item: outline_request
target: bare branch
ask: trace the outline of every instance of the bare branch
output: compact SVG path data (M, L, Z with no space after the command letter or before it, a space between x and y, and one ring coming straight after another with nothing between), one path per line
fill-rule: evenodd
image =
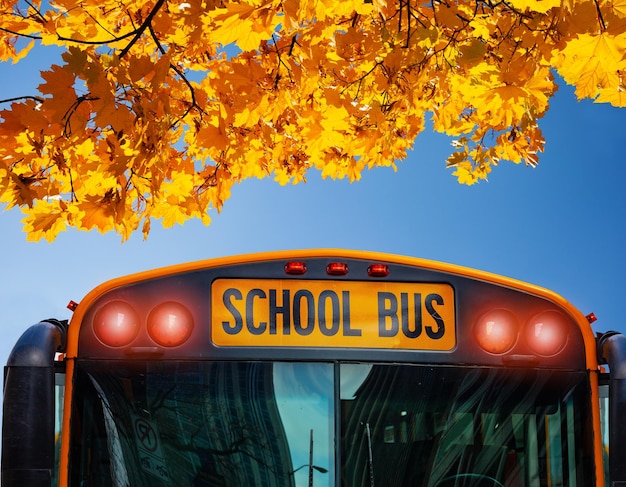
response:
M119 57L120 59L124 57L129 51L132 47L143 34L147 28L151 26L151 23L154 17L158 12L165 2L165 0L157 0L153 8L139 28L137 29L133 38L125 48L120 52Z
M21 37L28 38L36 40L41 40L41 37L39 36L32 35L19 33L6 28L0 27L0 31L5 32L9 34Z
M598 0L594 0L594 2L596 9L599 25L600 23L601 30L602 32L606 31L606 26L600 7Z
M81 104L88 101L94 101L100 99L97 97L91 97L88 95L84 95L77 98L75 102L70 106L67 111L62 118L64 121L63 137L69 138L72 132L71 127L71 118Z
M182 81L186 84L189 89L191 98L191 102L184 114L179 117L176 121L171 124L173 128L175 126L189 114L192 109L195 108L200 112L201 117L206 114L198 104L196 100L194 87L193 87L183 71L174 64L170 62L170 68L178 74ZM151 24L149 27L149 31L159 51L163 55L167 54L156 34Z
M104 45L120 41L133 36L136 35L137 31L131 31L131 32L103 41L79 40L58 35L57 37L59 40L71 42L88 45Z
M31 2L27 0L26 1L27 5L34 10L34 11L39 19L40 22L45 23L46 21L45 17L43 15L39 9Z
M151 23L153 19L165 2L165 0L158 0L142 24L137 28L125 34L113 37L104 41L80 40L75 39L62 36L58 36L58 39L64 41L73 42L86 45L106 45L112 43L121 41L132 37L131 41L122 50L119 55L120 59L127 54L132 47L143 34L147 28L151 28Z
M0 104L5 103L10 103L16 101L25 100L29 99L42 103L44 102L44 99L34 96L20 96L22 97L17 97L6 99L4 99L0 100Z

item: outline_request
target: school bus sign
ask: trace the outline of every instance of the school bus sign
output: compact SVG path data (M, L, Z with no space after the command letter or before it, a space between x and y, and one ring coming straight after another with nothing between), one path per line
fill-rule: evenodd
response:
M347 347L446 351L456 347L454 289L447 283L390 283L355 281L254 279L218 279L213 282L211 290L212 340L216 346L319 347Z

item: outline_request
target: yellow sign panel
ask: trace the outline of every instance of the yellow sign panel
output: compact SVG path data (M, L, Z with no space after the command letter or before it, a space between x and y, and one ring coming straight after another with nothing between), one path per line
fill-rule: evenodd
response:
M213 282L211 294L212 341L219 346L366 348L448 351L456 347L454 290L451 285L439 283L393 283L385 282L301 280L219 279Z

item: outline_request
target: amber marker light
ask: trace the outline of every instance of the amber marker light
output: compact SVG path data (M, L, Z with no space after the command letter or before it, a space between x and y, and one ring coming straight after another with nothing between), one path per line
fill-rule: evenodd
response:
M568 320L562 313L552 310L539 313L531 318L527 324L525 333L526 341L533 351L542 356L551 356L556 354L564 348L568 338Z
M181 345L188 340L193 330L194 325L192 316L189 310L183 305L177 302L165 302L155 307L149 314L147 327L148 333L153 340L159 345L166 347L175 347Z
M95 314L93 324L93 330L98 339L104 344L113 347L121 347L130 344L136 337L140 328L139 320L137 314L130 304L123 301L112 301L102 306Z
M511 311L504 309L495 309L482 314L475 324L474 329L474 335L481 348L490 353L497 354L502 354L510 350L516 343L518 336L518 326L516 317Z

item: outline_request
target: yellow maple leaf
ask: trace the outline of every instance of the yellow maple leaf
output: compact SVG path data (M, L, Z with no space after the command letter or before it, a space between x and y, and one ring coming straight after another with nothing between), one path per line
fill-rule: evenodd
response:
M531 11L539 13L547 13L550 9L560 7L561 3L561 0L511 0L511 4L514 8L518 9L522 12Z
M563 50L556 54L557 59L555 63L559 73L569 83L576 87L576 93L579 98L595 98L601 88L612 89L617 89L621 83L620 75L626 68L626 34L614 35L605 32L598 34L581 34L569 42Z
M117 187L118 183L116 176L107 172L93 170L87 172L84 176L76 178L73 186L78 199L82 200L85 197L91 198L105 195L107 192L112 191Z
M65 231L67 226L67 214L63 207L64 203L58 200L38 200L30 209L23 211L27 214L22 220L28 241L38 241L44 238L49 242L53 242L60 232Z
M452 174L457 177L457 179L460 184L471 185L475 184L478 180L477 176L473 173L471 163L467 162L463 162L455 165L455 170Z
M242 3L229 3L223 8L217 9L209 16L211 23L212 38L224 45L235 43L241 50L246 51L257 49L262 41L270 38L278 22L274 13L270 8Z
M32 207L34 203L43 195L44 191L41 185L41 178L33 176L11 172L9 175L6 188L0 196L0 203L6 203L8 208L15 206L25 206Z
M170 198L162 201L155 205L151 212L151 216L158 219L161 219L161 223L164 228L169 228L177 224L181 225L189 218L190 214L186 205L186 203L180 204L177 198Z
M493 22L490 15L484 14L482 15L478 14L473 17L468 26L472 29L474 37L485 40L489 40L492 30L494 29Z
M460 56L458 60L461 65L465 67L474 65L479 62L482 61L486 53L487 49L485 42L480 39L472 39L469 44L461 46L459 50Z
M598 91L598 97L594 101L598 103L608 103L616 107L626 107L626 86L622 84L616 88L600 88Z
M109 204L108 198L104 198L97 196L86 197L85 200L76 204L77 211L75 217L76 226L80 229L87 230L96 229L102 233L112 230L115 226L115 216L113 208Z
M622 17L626 18L626 0L613 0L611 3L613 9L616 13Z

